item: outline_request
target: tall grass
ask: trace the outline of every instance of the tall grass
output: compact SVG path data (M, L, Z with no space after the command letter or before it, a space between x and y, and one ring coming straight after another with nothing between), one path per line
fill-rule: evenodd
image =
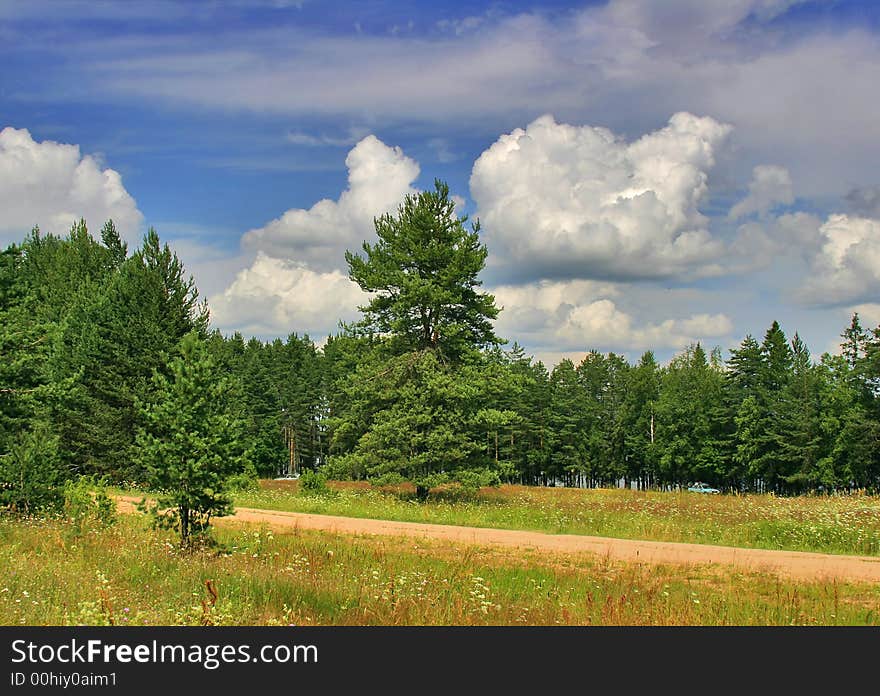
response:
M218 548L182 553L167 533L148 529L142 516L123 516L115 526L72 536L68 523L52 521L0 519L0 624L113 624L117 625L168 624L360 624L449 625L518 624L675 625L880 624L880 586L864 584L786 582L769 575L697 567L629 565L585 555L560 555L399 538L349 537L312 532L276 535L262 528L216 529Z
M771 495L715 496L687 493L637 491L617 489L572 489L502 486L497 489L486 488L474 494L451 490L434 492L427 503L420 502L405 488L374 489L366 485L331 482L335 495L310 495L300 493L295 482L263 481L259 489L237 495L237 506L382 519L516 529L625 538L862 555L880 555L880 496L820 496L776 497Z

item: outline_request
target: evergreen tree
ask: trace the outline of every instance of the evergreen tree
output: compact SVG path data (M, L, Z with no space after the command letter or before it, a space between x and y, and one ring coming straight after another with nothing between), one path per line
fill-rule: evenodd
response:
M698 342L674 358L663 374L657 406L657 447L659 473L664 482L679 485L696 478L713 484L723 479L723 461L719 455L718 434L713 415L721 401L723 377L720 371L710 363L704 349Z
M446 359L455 361L478 348L501 343L493 331L491 321L499 315L492 295L477 291L482 282L477 278L484 265L487 252L479 240L479 223L473 225L470 233L465 227L466 217L457 218L447 185L437 180L435 190L407 196L395 216L388 214L374 220L378 243L363 243L364 256L346 252L351 277L365 292L377 293L362 310L365 314L361 327L377 334L388 334L393 337L392 346L396 354L427 349L438 350Z
M801 490L821 485L834 486L833 470L819 466L822 462L822 437L820 424L821 412L819 374L814 367L808 348L796 333L791 343L792 351L792 376L781 397L779 419L774 427L780 459L784 462L782 469L787 483Z
M108 475L115 480L140 480L142 474L133 463L136 459L132 450L139 417L134 402L151 398L153 386L151 376L155 370L161 370L177 349L177 344L185 334L194 329L205 335L207 327L207 310L198 304L198 294L191 277L186 277L183 265L167 245L161 245L157 233L151 228L144 238L143 245L132 257L124 258L125 249L109 223L102 232L109 249L88 241L83 230L77 232L76 245L99 247L104 269L114 253L120 265L96 281L85 277L76 289L69 290L71 297L63 322L59 322L57 335L48 364L54 380L73 379L73 385L64 402L55 409L54 418L60 438L62 456L66 463L85 473Z
M193 535L206 531L213 516L229 514L232 508L228 488L230 477L245 472L247 465L243 423L232 414L230 395L237 389L231 378L219 372L204 340L195 329L184 336L180 343L178 354L168 365L169 376L157 371L154 376L155 394L153 401L140 404L144 425L137 437L140 458L149 486L161 494L152 510L158 524L178 529L182 546L188 545Z
M793 361L793 356L784 333L777 321L774 321L766 333L761 345L762 367L760 375L760 386L757 391L759 411L759 420L753 436L756 442L756 458L751 463L751 468L765 484L778 491L783 491L785 487L785 479L789 474L786 458L782 456L779 446L784 390L790 381Z
M563 359L554 368L550 375L550 413L549 420L550 452L548 466L542 473L551 481L562 479L567 472L589 473L586 469L585 439L588 435L583 391L575 368L570 359Z
M332 469L366 477L376 483L412 482L420 499L426 498L431 487L453 481L466 486L496 482L498 472L491 472L479 460L480 445L467 435L472 431L478 408L474 383L478 377L469 365L455 372L441 361L436 352L428 350L394 356L378 365L363 365L349 383L347 390L352 403L345 425L337 426L336 437L348 436L347 430L363 423L363 430L352 453L337 458Z
M457 218L447 185L436 180L435 190L407 196L395 216L388 214L376 219L377 244L363 243L364 257L346 252L351 277L364 291L377 293L363 309L364 318L357 328L363 333L381 334L374 351L346 380L344 409L330 418L335 446L342 449L345 442L352 448L335 464L356 475L363 475L375 481L388 481L389 477L412 481L423 499L432 485L448 480L471 486L477 481L497 480L498 471L488 473L479 456L480 447L470 436L478 426L476 395L479 391L480 348L502 343L493 332L491 321L499 314L491 295L478 292L481 281L477 278L486 260L486 248L479 242L478 223L469 233L465 228L466 217Z
M126 243L122 241L116 228L112 220L108 220L102 228L101 233L101 239L102 243L108 252L108 262L109 270L115 270L119 268L127 257L128 248Z
M520 468L523 483L536 484L543 472L547 471L550 464L552 439L551 423L552 409L552 390L550 376L543 362L538 361L533 364L526 364L523 385L522 402L517 411L523 418L523 430L526 441L526 449Z
M868 340L868 335L861 325L858 313L854 313L852 317L850 326L840 336L844 339L841 345L841 352L851 369L855 371L865 356L865 351Z
M6 452L0 453L0 506L25 514L34 514L44 512L57 512L63 503L62 486L71 474L62 464L58 456L58 440L45 422L35 424L31 423L29 429L20 431L10 441Z
M655 429L656 405L659 396L660 370L652 351L646 351L641 357L638 364L629 371L627 389L622 411L622 426L624 433L626 471L625 476L627 480L636 480L645 483L656 467Z

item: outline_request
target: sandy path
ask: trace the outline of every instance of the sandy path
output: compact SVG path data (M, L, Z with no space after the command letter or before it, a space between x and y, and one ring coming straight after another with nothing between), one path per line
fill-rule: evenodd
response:
M561 553L589 553L620 561L659 564L723 564L743 570L769 572L793 578L812 580L839 580L880 582L880 557L850 556L802 552L753 549L696 544L630 540L576 535L380 520L245 508L239 507L231 517L217 518L218 524L247 523L264 525L278 532L290 532L295 529L325 531L338 534L399 536L435 539L468 544L524 548ZM140 497L117 496L120 512L133 512Z

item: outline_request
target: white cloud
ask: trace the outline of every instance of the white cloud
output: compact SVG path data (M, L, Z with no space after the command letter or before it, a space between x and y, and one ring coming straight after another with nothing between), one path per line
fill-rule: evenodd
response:
M375 238L373 218L396 209L406 195L417 192L411 185L419 174L419 165L396 147L388 147L372 134L359 141L347 155L348 185L337 200L323 199L308 209L292 209L260 228L250 230L242 236L242 246L249 252L256 251L256 257L249 267L240 270L227 288L208 298L214 323L225 331L237 330L262 336L284 335L292 331L319 337L334 332L340 320L350 321L358 317L357 306L364 303L366 296L343 272L345 250L358 250L363 240Z
M318 338L333 333L337 328L339 320L351 321L358 316L357 306L364 303L367 297L348 277L339 271L317 272L301 264L272 257L260 252L251 266L239 272L229 287L208 299L214 325L225 331L237 330L247 335L270 336L283 336L294 331Z
M285 141L294 145L309 147L320 147L324 146L337 147L351 146L369 134L364 128L349 128L347 135L341 136L332 136L324 134L314 135L305 132L293 131L288 132L285 136Z
M762 216L767 215L771 209L780 204L789 205L794 202L794 198L791 179L788 170L783 167L772 165L759 165L754 168L752 179L749 185L749 192L746 197L731 208L728 217L734 220L753 213L757 213Z
M615 285L581 280L569 281L542 281L532 284L491 288L498 304L505 307L496 325L501 336L515 336L518 341L534 347L541 354L549 355L559 351L612 350L619 352L652 349L680 348L697 341L705 341L728 336L733 330L732 322L726 315L702 313L659 321L643 321L621 309L615 299L623 296L624 290Z
M175 24L175 32L129 32L123 37L95 42L78 33L28 27L29 46L65 57L46 79L79 99L140 97L185 106L239 110L264 115L340 117L343 123L379 123L421 128L453 123L483 137L549 111L568 122L610 123L630 134L646 129L677 109L706 114L737 126L742 168L758 161L775 161L787 166L801 196L839 194L858 182L872 180L880 150L880 97L875 87L880 44L871 28L844 13L842 23L772 20L798 2L789 0L614 0L560 13L539 8L513 16L501 6L478 18L455 18L397 37L367 29L356 33L309 31L287 23L227 30L221 42L199 30L207 16L192 7L154 19ZM293 134L301 142L322 141L323 135ZM179 13L194 15L188 31ZM42 97L34 87L27 97Z
M405 195L416 191L411 185L419 174L419 165L404 154L399 147L388 147L372 134L361 140L349 153L345 161L348 169L348 187L337 200L323 199L308 209L290 209L280 217L259 228L248 231L242 238L242 246L249 250L263 251L274 257L294 260L320 270L329 270L343 266L345 249L358 250L363 241L374 237L373 218L388 212L393 212L402 202Z
M728 246L728 251L725 261L725 269L730 272L746 273L772 266L778 271L781 264L797 266L797 271L801 276L805 271L804 263L812 263L821 248L821 235L820 231L823 221L817 216L800 211L796 211L775 217L771 216L757 221L746 222L738 227L735 237Z
M819 230L821 247L813 262L813 272L805 281L800 294L806 301L821 305L829 305L867 300L880 294L880 220L851 216L844 214L831 214Z
M640 278L712 273L724 247L707 232L707 220L697 209L707 190L707 176L715 161L715 154L732 128L711 118L677 112L667 126L628 144L605 128L559 124L550 116L541 116L526 127L501 136L474 164L470 185L490 250L508 264L527 264L535 277Z
M35 142L28 130L6 127L0 134L0 242L20 241L35 224L45 233L66 234L74 222L84 217L94 234L109 219L113 219L121 235L131 242L138 243L143 217L131 195L126 191L119 173L111 168L103 169L93 156L82 155L78 146L50 141Z
M651 0L612 0L599 13L603 20L618 26L625 26L639 32L653 46L663 46L666 50L682 52L693 49L694 45L703 45L725 36L751 15L760 21L768 21L781 14L791 7L809 0L665 0L661 3Z

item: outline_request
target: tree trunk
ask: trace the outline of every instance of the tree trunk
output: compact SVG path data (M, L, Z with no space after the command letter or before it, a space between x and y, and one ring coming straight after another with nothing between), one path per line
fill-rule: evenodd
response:
M180 507L180 524L181 546L187 546L189 541L190 532L189 525L189 507Z

